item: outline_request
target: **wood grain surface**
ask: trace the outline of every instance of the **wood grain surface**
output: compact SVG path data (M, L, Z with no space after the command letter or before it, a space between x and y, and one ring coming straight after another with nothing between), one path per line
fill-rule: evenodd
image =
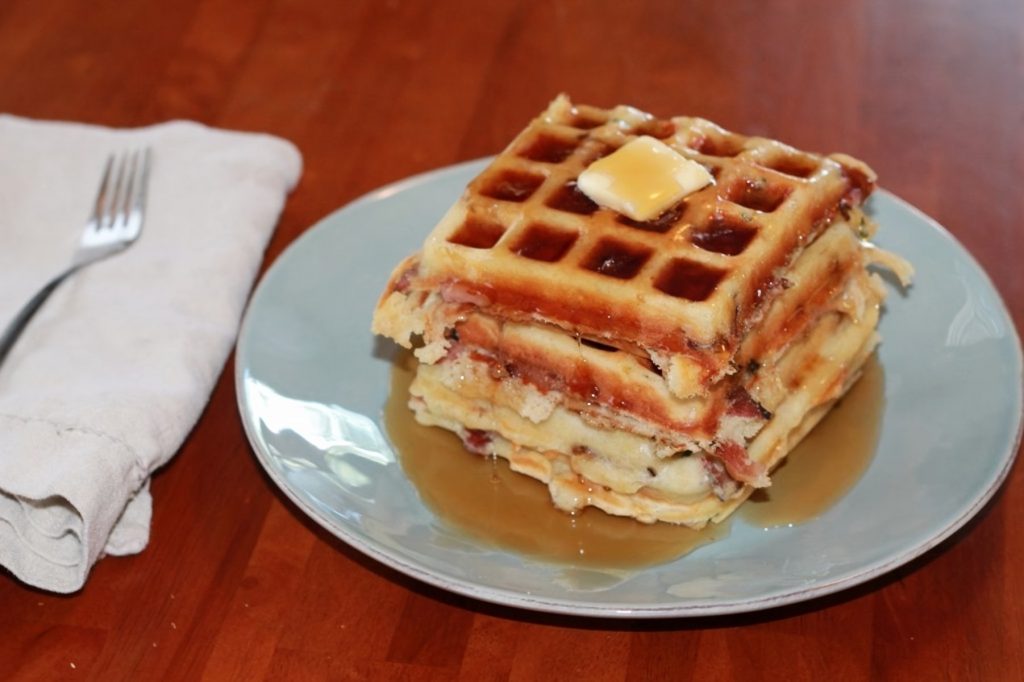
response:
M1019 0L663 1L477 1L183 0L176 2L2 0L0 4L0 112L127 127L184 117L227 128L269 132L291 139L304 154L304 171L267 252L267 264L317 219L375 187L424 170L496 152L560 90L599 106L626 102L660 115L699 114L741 132L767 134L812 150L848 152L871 162L885 186L946 225L988 271L1020 329L1024 318L1024 190L1024 4ZM153 480L154 514L150 546L138 556L101 560L80 593L61 597L33 589L0 572L0 679L147 680L151 679L592 680L1024 680L1024 525L1016 520L1024 495L1019 465L991 504L966 528L914 563L861 587L797 606L739 616L644 622L555 617L488 605L423 586L363 557L307 520L264 475L244 436L237 412L230 360L201 419L177 456Z

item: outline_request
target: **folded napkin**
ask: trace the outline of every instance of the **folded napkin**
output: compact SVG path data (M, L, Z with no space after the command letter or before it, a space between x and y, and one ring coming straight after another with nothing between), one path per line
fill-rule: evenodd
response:
M148 482L153 471L171 458L199 417L234 342L245 301L286 197L301 173L301 156L291 143L266 135L223 131L188 122L173 122L140 129L116 130L78 124L33 121L0 114L0 330L38 288L68 265L96 194L106 155L148 144L153 150L146 219L139 240L126 251L86 268L61 285L32 322L0 369L0 563L26 583L61 593L81 588L93 563L103 555L139 553L148 543L151 505Z

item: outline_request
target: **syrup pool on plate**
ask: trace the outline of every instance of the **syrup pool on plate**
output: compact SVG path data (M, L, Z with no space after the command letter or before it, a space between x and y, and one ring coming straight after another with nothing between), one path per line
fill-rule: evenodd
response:
M572 515L554 508L545 484L511 470L504 458L479 456L465 450L459 438L445 430L416 423L407 404L415 363L410 353L401 353L393 365L390 395L384 410L385 428L404 470L426 504L442 521L485 544L551 562L589 568L639 568L671 561L703 545L728 536L730 521L711 525L700 531L666 523L644 524L628 518L614 517L591 507ZM792 525L805 522L824 512L856 483L869 464L875 450L883 404L883 373L874 358L867 365L862 378L773 474L769 492L758 492L736 512L748 523L768 527Z
M771 475L772 486L756 491L736 513L749 524L768 528L800 524L811 520L825 512L857 483L870 464L878 443L884 404L884 370L874 355L865 364L861 378L826 416L798 445Z

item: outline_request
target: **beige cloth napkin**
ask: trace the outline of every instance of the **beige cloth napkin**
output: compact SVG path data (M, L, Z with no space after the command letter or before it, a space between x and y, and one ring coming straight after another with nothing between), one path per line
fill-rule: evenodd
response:
M124 252L85 269L63 283L38 314L0 369L0 563L26 583L61 593L80 589L95 561L104 555L139 553L148 543L151 508L148 477L176 452L203 409L234 342L246 298L287 195L301 174L301 158L294 145L273 136L217 130L188 122L173 122L140 129L116 130L78 124L34 121L0 114L0 329L39 287L68 265L97 190L104 160L110 152L148 145L154 150L147 214L140 240Z

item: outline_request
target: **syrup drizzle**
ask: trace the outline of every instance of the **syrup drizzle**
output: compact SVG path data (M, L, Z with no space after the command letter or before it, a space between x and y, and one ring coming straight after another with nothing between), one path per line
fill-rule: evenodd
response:
M728 535L730 522L711 524L701 532L666 523L644 524L631 519L611 516L590 507L572 516L553 507L545 484L511 471L505 459L469 454L454 433L417 424L406 404L415 364L410 354L402 353L393 367L390 395L384 409L385 428L406 473L425 502L442 521L485 544L554 563L582 568L635 569L666 563ZM758 493L737 512L747 523L767 527L807 522L825 511L855 484L869 464L877 442L883 383L882 370L872 358L861 380L827 418L789 456L788 461L773 474L773 486L767 494Z

